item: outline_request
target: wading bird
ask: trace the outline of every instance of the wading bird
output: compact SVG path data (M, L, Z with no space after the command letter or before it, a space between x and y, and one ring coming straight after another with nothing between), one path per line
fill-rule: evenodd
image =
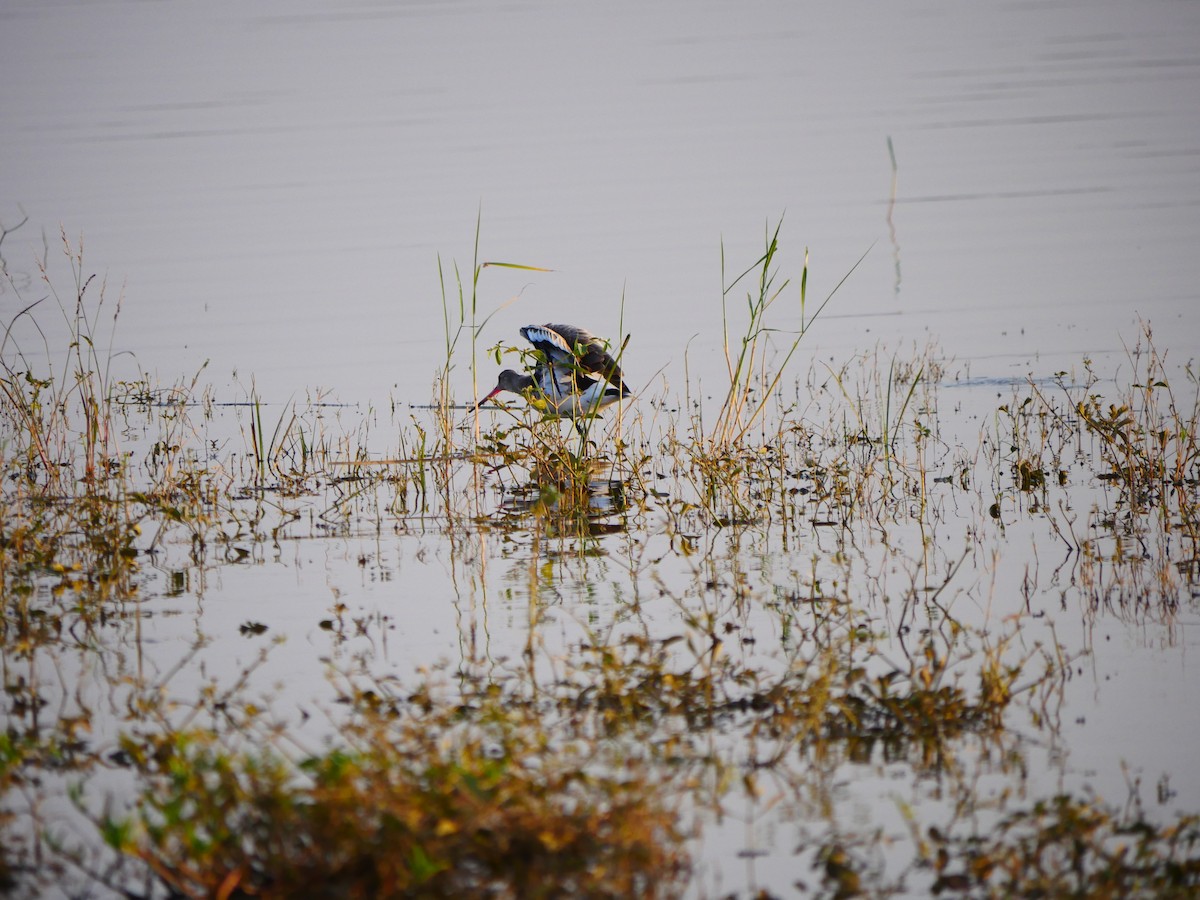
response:
M587 423L600 410L622 398L629 399L634 395L625 384L618 364L608 352L608 343L581 328L561 324L527 325L519 330L538 352L538 361L530 374L521 374L509 368L501 372L496 386L479 404L485 403L503 391L519 394L533 407L549 417L571 418L581 435L586 435Z

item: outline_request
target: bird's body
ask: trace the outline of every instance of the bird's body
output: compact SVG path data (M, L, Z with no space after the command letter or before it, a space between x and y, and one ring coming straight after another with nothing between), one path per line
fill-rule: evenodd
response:
M538 352L538 360L531 373L523 375L513 370L505 370L500 373L497 385L481 402L486 402L504 390L518 394L545 415L572 419L581 430L580 420L592 417L600 410L623 398L632 398L632 393L625 384L618 364L609 353L607 342L578 327L560 324L527 325L519 330Z

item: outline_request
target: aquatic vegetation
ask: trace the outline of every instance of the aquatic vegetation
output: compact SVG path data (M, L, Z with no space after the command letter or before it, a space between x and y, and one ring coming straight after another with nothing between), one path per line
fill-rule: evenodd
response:
M821 896L900 893L1184 895L1199 882L1196 816L1116 808L1069 786L1047 791L1036 769L1067 771L1063 723L1087 647L1063 639L1051 611L1169 621L1196 591L1199 389L1173 382L1148 326L1130 353L1131 383L1107 384L1094 372L1015 384L967 437L948 433L943 361L936 348L875 348L828 370L790 371L806 329L807 260L796 285L782 277L778 227L758 261L722 290L725 297L754 272L742 337L726 309L729 384L712 412L690 395L680 406L646 395L586 444L561 424L518 409L465 418L451 377L488 322L478 311L479 262L446 309L447 361L429 407L356 410L316 396L272 410L251 385L242 401L222 406L196 377L162 389L140 374L123 379L95 336L104 297L69 245L77 282L57 356L28 304L5 329L0 377L0 705L0 882L28 893L67 877L97 892L195 896L331 894L358 896L701 896L731 893L712 876L769 854L786 859L787 880L746 880L745 894L799 884ZM283 601L255 594L260 575L289 572ZM1046 576L1037 553L1051 543L1066 559ZM384 603L363 600L371 585L391 585ZM437 579L412 574L429 558Z
M972 896L1002 897L1021 896L1078 896L1120 898L1133 896L1182 897L1192 896L1200 879L1200 818L1187 815L1165 826L1149 822L1138 812L1121 812L1098 802L1060 795L1008 814L986 832L957 837L932 826L919 841L923 862L938 873L932 891L970 892Z
M1190 384L1180 394L1171 386L1164 360L1154 345L1152 330L1148 324L1128 354L1132 383L1108 394L1086 359L1082 383L1073 386L1059 376L1056 393L1032 383L1027 395L999 408L1004 434L996 434L997 460L1011 466L1015 497L1048 520L1057 538L1073 553L1089 605L1130 609L1174 610L1197 579L1196 559L1200 558L1200 444L1196 438L1200 419L1200 387L1190 366L1184 371ZM1085 518L1064 502L1073 480L1090 479L1103 487Z
M101 829L113 849L145 862L165 885L186 896L227 895L234 891L267 896L562 896L676 896L688 868L664 785L649 781L639 766L612 760L600 771L593 751L575 746L547 748L547 736L536 719L499 705L499 698L481 697L466 717L454 707L409 701L403 714L385 715L365 706L343 732L344 747L292 762L277 750L229 753L210 731L174 733L147 755L144 745L127 740L125 746L147 788L134 816L104 820Z

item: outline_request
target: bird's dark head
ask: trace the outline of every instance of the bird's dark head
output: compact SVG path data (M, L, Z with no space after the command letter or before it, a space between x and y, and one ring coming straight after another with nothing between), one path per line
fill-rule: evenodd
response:
M532 376L524 375L510 369L505 369L499 375L497 385L491 392L480 401L480 405L492 399L498 394L505 391L518 394L522 394L535 384Z

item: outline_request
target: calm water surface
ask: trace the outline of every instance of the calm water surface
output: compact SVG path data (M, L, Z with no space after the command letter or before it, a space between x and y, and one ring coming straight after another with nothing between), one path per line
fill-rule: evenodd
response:
M83 241L87 271L101 271L121 305L117 365L172 383L204 364L218 400L243 400L251 384L275 408L313 392L363 408L425 403L444 350L438 259L469 277L477 216L482 259L541 265L553 273L486 269L480 283L480 317L506 304L481 335L481 347L516 341L520 324L566 320L608 335L632 333L624 365L639 393L678 406L685 382L721 383L721 251L730 277L757 258L765 230L783 215L783 274L796 280L808 248L810 309L867 253L802 346L799 370L882 348L884 359L931 345L948 361L943 409L955 408L968 446L1011 380L1080 372L1087 357L1104 376L1128 377L1127 352L1148 320L1176 375L1200 348L1200 105L1200 4L1175 2L803 3L552 3L6 2L0 9L0 224L17 228L0 247L12 284L0 286L3 320L45 293L35 261L44 254L59 285L69 285L57 232ZM225 634L253 613L291 636L273 663L303 704L303 678L325 638L312 626L337 596L404 622L385 650L399 666L457 654L489 591L474 580L479 558L489 558L494 591L486 631L501 653L513 653L528 598L520 549L480 546L465 560L438 535L415 527L390 544L305 540L248 565L192 576L182 594L165 600L204 629ZM1096 648L1080 673L1072 723L1064 725L1071 783L1123 799L1126 764L1148 784L1170 773L1171 809L1200 810L1200 778L1195 774L1196 598L1171 625L1071 618L1072 649ZM562 604L564 645L574 616L616 617L637 579L612 560L561 561L547 590ZM777 857L744 874L742 861L715 867L711 889L789 883L786 837ZM847 786L846 807L861 818L896 816L878 772ZM977 573L998 595L1019 590L1022 564ZM757 846L764 836L751 828L716 835L712 845ZM784 323L798 321L799 291L793 284L779 302ZM178 617L155 620L168 643L179 630ZM469 372L456 372L458 395L469 400ZM217 441L240 441L236 424Z
M485 340L513 339L517 325L556 318L615 333L623 305L634 367L647 376L665 363L677 382L686 339L698 334L695 367L718 343L721 238L732 268L758 251L765 225L786 212L784 240L795 258L810 247L813 294L825 294L869 246L874 248L830 313L845 317L815 336L821 351L841 356L883 337L929 337L978 375L1019 375L1118 349L1139 315L1178 336L1179 348L1200 346L1200 326L1189 311L1199 268L1192 246L1200 217L1200 116L1194 111L1200 72L1200 12L1186 2L1106 3L865 4L848 13L831 4L608 4L566 9L551 4L27 3L11 0L2 11L0 218L11 226L27 210L32 222L3 245L9 271L30 277L45 232L56 252L58 225L84 240L88 261L125 290L122 341L148 370L170 379L210 358L215 382L252 372L268 399L316 385L350 399L424 400L442 343L437 254L469 270L476 215L482 209L482 258L544 265L554 274L487 274L479 307L486 313L518 293L521 298L492 321ZM890 135L898 163L896 204L889 229Z

